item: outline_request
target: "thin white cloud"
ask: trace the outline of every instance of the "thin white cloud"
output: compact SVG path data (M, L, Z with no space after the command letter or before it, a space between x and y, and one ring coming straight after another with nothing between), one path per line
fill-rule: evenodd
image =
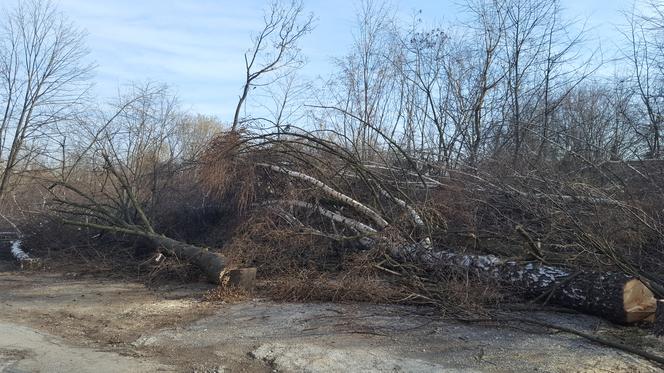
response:
M262 25L260 2L245 2L242 6L226 1L131 1L125 0L107 1L61 0L59 6L74 22L88 31L88 43L92 49L91 58L98 64L97 91L103 96L115 95L118 86L127 81L157 80L166 82L176 87L185 104L197 108L214 109L213 113L220 114L229 111L226 107L239 89L243 74L243 54L250 44L250 35ZM211 104L215 99L220 101L219 105ZM203 100L205 93L212 98Z

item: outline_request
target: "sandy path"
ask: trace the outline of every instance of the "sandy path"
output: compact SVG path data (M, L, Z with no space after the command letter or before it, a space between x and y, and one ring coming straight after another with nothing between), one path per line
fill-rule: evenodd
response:
M0 371L7 372L138 372L177 371L177 367L170 367L144 359L123 356L112 352L102 352L89 348L80 348L69 345L61 339L35 330L31 328L14 324L0 323Z
M423 310L410 307L357 304L288 304L257 300L249 300L235 304L205 303L198 300L208 286L201 284L147 289L143 284L40 272L20 273L0 269L0 372L51 372L92 371L97 373L129 371L236 372L385 372L661 372L660 368L637 357L593 344L583 339L562 333L552 334L524 326L512 327L461 324L421 314ZM661 342L636 328L617 328L588 316L541 313L531 316L597 334L628 338L652 351L664 352Z
M566 372L661 372L660 368L634 356L590 343L586 340L562 333L551 334L523 326L512 328L496 326L462 324L418 314L419 310L411 307L387 305L283 304L264 301L253 301L232 305L224 305L213 315L203 318L184 328L166 329L139 339L135 344L165 350L177 346L177 350L213 349L220 361L244 352L279 371L298 372ZM539 313L529 316L591 332L599 325L597 319L580 315L564 315L548 313ZM600 326L599 332L604 334L620 331Z

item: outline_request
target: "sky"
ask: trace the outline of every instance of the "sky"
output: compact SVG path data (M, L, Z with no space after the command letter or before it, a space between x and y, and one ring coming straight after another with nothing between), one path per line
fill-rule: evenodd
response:
M222 121L230 121L242 86L244 75L243 54L251 45L251 36L261 29L263 9L269 1L247 0L55 0L56 4L73 22L86 31L91 60L97 65L94 90L98 97L110 99L131 82L157 81L169 84L176 93L183 108L192 112L217 116ZM308 62L302 72L307 77L325 76L333 70L333 58L342 56L350 47L356 12L360 4L359 0L304 0L305 10L314 14L316 29L302 41L301 49ZM594 48L601 42L604 50L612 50L620 37L614 27L623 21L618 10L625 10L630 1L618 0L561 0L566 15L584 21L592 34L589 48ZM408 20L414 12L419 10L424 23L432 26L463 17L457 0L393 0L392 3L399 17ZM0 9L12 8L16 0L0 0Z

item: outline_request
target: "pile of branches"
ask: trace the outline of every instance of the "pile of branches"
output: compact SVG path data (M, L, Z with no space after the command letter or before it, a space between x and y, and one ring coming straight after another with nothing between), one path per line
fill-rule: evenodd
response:
M487 281L476 281L483 299L472 295L465 270L445 270L441 268L429 270L422 276L422 269L409 263L410 258L431 250L431 231L444 229L445 223L435 211L426 208L426 194L409 186L413 174L421 181L427 178L416 170L399 175L394 174L409 169L398 164L388 167L379 165L411 160L387 154L385 159L364 163L357 153L343 147L319 134L304 131L275 134L227 133L216 137L201 159L201 181L219 201L232 201L246 222L236 231L224 252L235 266L258 266L260 275L275 282L270 292L275 296L293 300L318 299L434 303L449 308L471 310L488 301L494 302L498 297L494 284Z
M445 175L432 193L438 203L435 208L447 218L448 230L437 237L439 241L458 247L466 246L477 252L532 260L553 265L592 271L620 271L642 279L658 297L664 295L664 290L659 286L664 280L659 274L664 270L664 225L659 214L664 207L661 190L656 185L663 180L664 172L654 172L651 166L648 176L626 162L609 162L599 165L584 165L576 169L536 169L526 172L512 170L497 172L492 170L506 170L501 164L494 160L474 170L438 170ZM649 162L652 166L663 167L664 163Z
M475 303L494 302L506 293L541 299L605 317L621 323L641 320L654 314L654 294L659 294L659 279L633 262L634 257L618 246L621 240L607 241L597 228L605 224L592 215L623 222L626 214L634 218L628 221L642 228L645 211L583 185L543 179L536 175L520 176L484 173L478 169L442 169L417 160L389 140L369 153L338 145L337 134L300 131L288 133L231 133L218 136L203 155L201 166L201 182L220 199L236 201L236 207L250 218L226 248L233 259L244 265L256 265L265 273L298 273L297 269L353 274L353 264L362 262L361 273L386 274L399 291L395 298L441 304L458 303L449 290L463 281L466 300L472 292ZM640 293L639 300L627 299L626 293ZM607 299L606 303L593 298L599 294Z
M525 297L572 308L626 324L653 316L656 296L662 295L656 272L661 264L651 260L645 265L643 245L647 242L660 242L660 225L649 210L625 198L627 193L610 192L601 182L590 184L563 177L561 170L524 174L488 163L472 169L446 169L415 157L388 137L368 148L357 149L338 139L343 135L327 131L262 132L223 132L212 140L195 165L187 171L196 186L205 192L207 204L231 211L215 224L233 227L222 242L198 238L195 245L173 236L153 222L159 214L153 202L155 190L132 183L126 174L130 171L112 147L102 147L95 152L99 166L86 189L63 180L48 183L50 211L66 224L123 235L138 236L163 255L175 257L202 269L209 281L218 283L228 267L257 267L262 279L272 283L272 293L287 299L364 300L436 304L444 309L472 312L507 297Z

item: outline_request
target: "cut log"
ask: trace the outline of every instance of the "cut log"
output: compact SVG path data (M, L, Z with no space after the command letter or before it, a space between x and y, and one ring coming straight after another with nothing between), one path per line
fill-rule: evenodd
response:
M210 282L216 284L221 284L222 277L226 262L224 257L219 254L211 252L204 248L188 244L163 236L149 234L151 235L143 235L155 245L161 248L167 255L171 255L183 260L190 262L200 268Z
M656 310L653 327L653 332L655 336L659 337L664 335L664 300L660 299L657 302Z
M494 274L505 285L516 289L527 298L533 298L545 294L551 303L602 317L618 324L627 324L643 320L655 312L655 299L653 294L638 278L623 273L586 271L572 274L567 270L556 267L529 263L524 265L516 262L506 262L492 270Z
M564 269L548 266L529 263L525 265L514 262L507 262L494 268L491 273L505 285L516 289L529 299L546 294L550 303L569 308L588 314L596 315L618 324L627 324L644 320L655 312L655 299L653 294L638 278L623 273L609 272L597 272L589 271L572 274Z
M556 288L552 288L551 301L556 304L590 314L600 316L606 319L619 324L628 324L644 320L655 312L656 302L653 294L638 278L621 273L611 273L585 272L578 275L566 282L562 283Z
M228 287L242 289L248 291L252 291L254 287L257 272L256 268L243 268L239 269L226 270L222 277L222 285Z
M400 248L392 253L403 260L409 258L423 264L429 269L433 269L451 265L461 266L475 271L480 275L492 277L504 286L513 289L526 298L533 298L546 294L550 303L573 309L581 312L598 316L619 324L627 324L645 320L655 313L656 301L653 294L638 278L622 273L588 271L574 274L564 268L532 263L520 263L513 261L504 261L493 255L462 255L445 251L434 252L413 246Z
M643 282L636 278L631 278L624 286L624 306L626 313L627 311L626 323L630 323L645 320L652 316L656 311L657 307L657 301L655 298L653 293Z

